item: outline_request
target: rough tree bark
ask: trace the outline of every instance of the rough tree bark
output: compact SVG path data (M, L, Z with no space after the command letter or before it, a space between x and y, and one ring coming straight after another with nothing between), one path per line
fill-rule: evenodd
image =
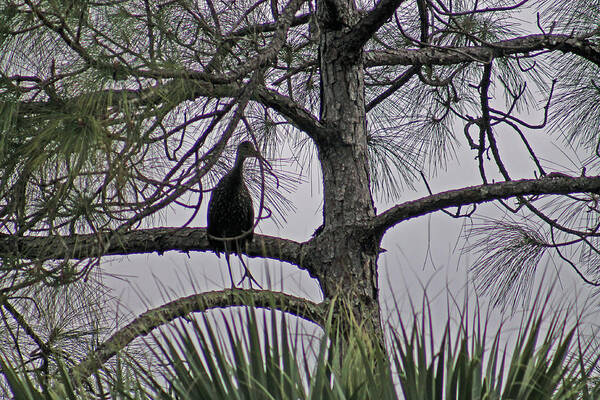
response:
M368 222L376 214L371 194L367 150L367 130L365 114L365 94L362 49L346 50L344 38L359 18L353 1L343 0L322 0L317 3L317 16L320 33L319 57L320 61L321 111L320 121L330 133L317 138L316 143L323 179L324 205L323 210L323 226L314 243L309 262L314 263L317 277L326 299L330 299L343 294L344 300L351 301L358 321L367 323L372 327L380 327L376 265L380 238L365 237L358 227Z

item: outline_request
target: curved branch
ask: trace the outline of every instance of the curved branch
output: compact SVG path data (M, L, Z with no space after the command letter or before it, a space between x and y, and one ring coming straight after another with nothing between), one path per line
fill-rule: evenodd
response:
M291 123L304 132L310 137L316 140L327 137L328 132L325 126L314 116L307 110L290 98L275 91L262 87L255 90L255 94L254 99L267 107L271 108L279 113Z
M371 39L374 33L384 24L385 24L404 0L380 0L372 11L365 15L359 22L354 25L349 33L344 37L342 46L352 54L362 48L367 41Z
M120 232L112 232L63 236L17 236L0 233L0 256L10 256L25 259L49 260L54 259L80 259L98 257L106 255L124 255L156 252L160 254L166 251L178 251L182 252L199 251L209 251L213 249L208 241L206 228L152 228ZM255 234L253 239L242 252L248 256L274 259L298 265L301 258L303 243L271 236Z
M583 37L574 37L562 34L533 34L527 36L474 46L460 47L433 47L418 49L406 49L391 51L383 50L368 51L365 55L365 63L367 67L391 65L450 65L473 61L488 62L493 58L525 53L542 50L559 50L566 53L572 53L580 56L595 64L600 66L600 50Z
M190 101L201 97L224 98L238 98L242 95L247 85L243 86L235 83L227 84L211 84L201 80L191 80L191 85L184 85L181 80L177 79L164 83L138 90L127 89L103 90L74 97L67 99L65 104L58 104L50 100L44 101L19 101L18 114L23 116L44 111L50 114L71 104L77 104L92 97L98 103L115 109L120 105L113 99L127 100L130 107L140 108L160 105L167 97L174 105L186 101ZM249 94L251 100L256 101L278 112L290 122L314 139L319 136L326 137L327 129L306 109L289 97L261 86L256 86Z
M404 203L391 208L373 218L368 228L377 233L382 233L400 222L441 210L448 207L456 207L471 204L475 204L518 196L531 195L583 193L587 192L600 193L600 176L571 178L567 177L551 177L547 176L539 179L527 179L475 186L452 190L440 193Z
M140 315L127 325L116 332L112 336L102 343L80 363L72 369L71 374L77 378L84 379L96 371L107 361L135 339L146 335L155 329L165 324L194 312L202 312L212 309L251 305L258 308L264 308L286 312L319 325L324 325L327 309L327 303L317 303L301 298L278 292L247 289L230 289L228 290L216 291L196 294L175 300L153 309L147 311Z

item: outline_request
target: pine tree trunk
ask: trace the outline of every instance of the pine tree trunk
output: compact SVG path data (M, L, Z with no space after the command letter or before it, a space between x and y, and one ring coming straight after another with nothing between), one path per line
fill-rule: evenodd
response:
M315 264L320 264L317 276L325 297L330 299L336 297L349 301L355 318L368 329L374 329L382 340L379 312L377 278L377 256L381 237L366 237L360 227L376 214L371 194L368 158L362 50L352 54L344 53L344 49L339 47L339 39L358 18L355 6L351 0L323 0L318 2L319 27L321 31L320 43L321 95L321 121L331 132L327 138L320 140L317 144L324 185L324 228L315 241L315 246L310 255Z

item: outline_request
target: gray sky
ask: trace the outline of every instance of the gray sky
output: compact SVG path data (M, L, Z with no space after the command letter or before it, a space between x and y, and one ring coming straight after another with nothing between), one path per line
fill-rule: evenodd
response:
M465 219L453 219L440 212L404 222L389 230L384 237L382 247L388 250L379 257L379 276L380 300L384 316L389 310L388 304L394 304L392 292L403 312L410 312L410 299L419 305L426 286L429 298L439 298L439 307L445 309L447 293L461 297L468 280L468 268L475 259L473 255L460 253L464 242L459 238ZM213 253L192 253L187 255L169 251L162 256L155 254L115 258L105 270L129 276L129 282L112 279L105 280L121 300L123 307L138 315L148 307L155 307L167 301L196 292L220 289L230 286L225 258L218 259ZM312 179L304 174L304 181L290 197L297 208L296 212L286 216L288 223L279 228L271 220L261 221L256 232L301 241L308 240L322 221L320 207L321 199L319 173L312 172ZM316 281L294 266L272 260L252 259L250 265L253 275L264 284L268 273L273 289L319 301L321 297ZM463 126L459 124L454 131L458 143L456 157L442 170L428 180L434 194L446 190L481 184L474 152L464 143ZM567 267L544 258L535 276L550 284L556 282L553 292L555 299L584 303L594 290L586 285ZM556 171L576 174L578 169L569 159L578 159L559 138L549 136L546 129L538 131L524 130L533 148L543 159L547 172ZM505 163L513 179L534 178L534 167L516 133L503 127L496 127L497 140ZM535 15L538 8L523 11L521 20L514 22L522 25L523 31L538 32ZM538 93L539 111L520 116L530 123L538 123L544 119L541 110L547 100L548 93ZM407 189L398 203L420 198L428 194L423 182L416 182L416 190ZM187 212L169 216L167 221L155 226L178 226L188 220ZM190 226L206 226L207 195L201 211ZM500 216L498 207L491 205L478 206L478 214ZM506 109L502 93L497 93L497 99L491 99L491 105L500 109ZM489 178L503 180L498 174L494 175L496 168L490 164L487 169ZM393 204L385 204L375 199L379 214ZM233 258L233 270L239 272L239 262ZM501 311L496 309L493 314L500 320ZM444 323L446 318L442 311L439 322Z
M464 242L460 237L465 219L453 219L438 211L433 214L398 224L385 235L382 247L388 250L379 257L380 302L385 320L390 312L395 315L393 293L403 314L410 316L410 300L419 305L425 288L436 309L440 325L446 323L446 303L448 293L461 300L468 277L468 267L474 259L473 255L460 253ZM225 258L218 259L213 253L191 253L187 255L169 251L162 256L153 254L114 258L104 268L108 272L127 276L128 282L111 278L106 279L106 283L114 289L114 293L121 301L121 312L128 310L136 314L179 297L202 291L216 290L230 286ZM321 223L320 194L317 181L302 183L291 196L297 209L295 213L287 216L287 225L278 228L271 220L262 221L258 226L257 232L300 241L306 241ZM322 300L316 281L294 266L272 260L252 259L250 265L253 275L267 288L267 273L270 277L271 288L316 301ZM480 183L474 156L465 145L458 149L456 159L448 165L447 171L441 171L429 182L434 193ZM512 132L501 132L500 145L505 148L505 160L514 178L533 178L533 169ZM592 290L565 267L562 271L553 292L556 299L583 302ZM566 167L550 169L568 172L569 163L547 135L539 133L532 139L531 145L547 158ZM544 260L536 276L550 283L557 279L556 271L560 266ZM427 195L425 185L418 182L416 191L406 190L400 203ZM177 226L185 223L188 214L179 212L157 226ZM191 226L206 226L206 213L207 195L201 211ZM498 215L498 208L492 205L478 207L478 213ZM232 256L233 271L240 277L239 262ZM492 316L497 323L503 317L500 310L494 310ZM381 212L391 205L377 202L377 210Z

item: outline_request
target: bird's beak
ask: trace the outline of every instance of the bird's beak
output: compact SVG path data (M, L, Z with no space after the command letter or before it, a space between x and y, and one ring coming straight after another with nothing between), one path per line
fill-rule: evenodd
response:
M257 157L259 161L267 166L269 170L272 170L272 165L264 158L263 158L261 154L257 152Z
M272 170L272 167L270 163L256 150L255 151L253 154L261 163L268 166L268 169Z
M261 164L261 166L265 165L267 166L266 171L275 178L277 186L278 189L279 187L279 178L274 174L272 165L256 150L255 151L254 156L258 159Z

